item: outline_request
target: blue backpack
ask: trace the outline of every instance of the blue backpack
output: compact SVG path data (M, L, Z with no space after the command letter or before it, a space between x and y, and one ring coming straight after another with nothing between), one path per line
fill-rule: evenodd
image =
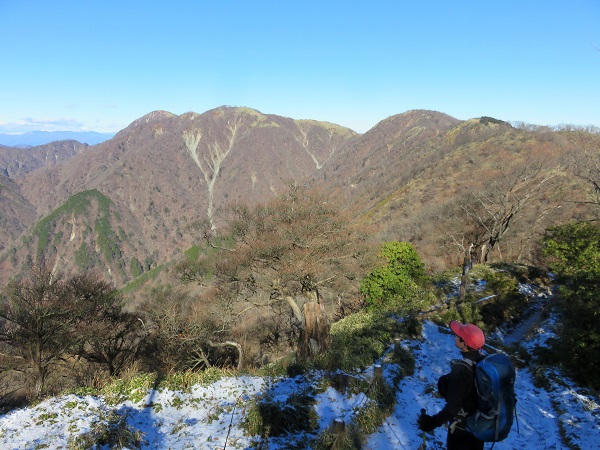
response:
M495 353L486 356L474 365L474 372L475 386L477 393L477 411L466 418L466 429L482 441L489 442L501 441L507 437L512 427L513 420L516 414L516 397L514 388L516 373L513 365L509 358L504 353Z

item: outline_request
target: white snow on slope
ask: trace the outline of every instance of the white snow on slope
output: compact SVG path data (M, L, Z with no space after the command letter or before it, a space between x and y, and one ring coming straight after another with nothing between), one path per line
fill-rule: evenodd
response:
M70 395L49 399L33 407L16 410L0 416L0 449L12 449L66 448L70 438L89 430L101 415L112 411L127 416L128 425L144 434L144 449L256 449L256 441L245 435L241 426L249 401L267 390L275 397L284 400L291 394L303 390L310 381L302 377L278 379L242 376L221 380L209 386L196 386L188 392L165 390L151 391L138 403L127 402L111 407L102 398ZM556 373L556 380L548 390L535 386L531 370L517 367L517 407L519 432L515 423L509 437L494 447L499 450L514 449L544 450L569 448L564 438L568 439L571 448L600 449L600 411L598 401ZM407 341L402 344L414 352L416 359L416 372L402 380L396 397L397 405L393 413L375 433L368 437L364 448L371 450L400 449L417 449L423 442L423 434L416 428L416 419L422 407L432 414L442 409L443 401L434 396L438 378L449 370L449 361L460 356L451 335L428 321L424 326L421 341ZM317 395L316 411L319 415L319 431L324 429L337 417L348 419L364 399L364 394L348 396L330 388ZM309 442L310 435L296 435L270 439L267 447L271 450L282 450L300 442ZM426 435L427 449L444 449L446 429L438 428L433 435ZM392 376L393 365L384 365L384 376Z

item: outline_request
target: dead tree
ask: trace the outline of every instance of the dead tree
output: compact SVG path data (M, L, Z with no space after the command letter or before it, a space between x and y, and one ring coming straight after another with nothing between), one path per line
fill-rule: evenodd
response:
M506 174L502 174L500 178L490 181L486 189L480 190L469 189L467 194L458 205L466 222L463 226L474 229L473 235L478 236L478 241L471 242L474 249L478 248L480 252L480 263L487 263L492 252L506 236L514 223L522 215L523 211L532 200L543 196L549 183L558 173L558 168L551 170L546 169L540 164L532 167L525 167L515 176L510 177Z
M330 322L323 306L318 299L318 294L315 292L311 292L313 299L303 304L302 325L298 345L298 356L300 360L307 361L318 355L327 351L331 342L330 329Z
M471 251L472 253L473 244L471 244L465 252L462 268L461 283L460 285L459 300L462 301L465 299L467 285L468 283L468 276L469 272L472 267L472 256Z

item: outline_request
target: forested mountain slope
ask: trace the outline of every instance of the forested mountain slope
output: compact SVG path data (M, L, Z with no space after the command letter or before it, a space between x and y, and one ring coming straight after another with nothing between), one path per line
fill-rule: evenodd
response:
M7 187L1 201L4 239L0 255L2 282L19 273L36 257L70 270L97 268L120 286L152 268L177 258L203 239L203 227L218 233L228 219L227 209L233 205L255 205L283 193L290 182L307 183L331 196L331 202L358 211L354 219L376 227L372 241L401 240L412 242L433 271L459 263L472 242L474 255L491 261L504 259L535 263L538 255L537 241L547 226L587 217L579 202L585 201L590 185L576 175L579 165L586 157L600 154L600 136L582 131L557 131L535 128L515 128L505 122L487 117L463 121L435 111L415 110L384 119L364 135L334 124L264 114L248 108L221 107L201 114L191 112L179 116L163 111L155 111L137 120L109 140L91 147L66 141L28 149L0 149L0 161ZM93 202L73 211L72 204L102 197L111 210L101 221L93 212L99 207ZM19 197L18 208L7 196Z

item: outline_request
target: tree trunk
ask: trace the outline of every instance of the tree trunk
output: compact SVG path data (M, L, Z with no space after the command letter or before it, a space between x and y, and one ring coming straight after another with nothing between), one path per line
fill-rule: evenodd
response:
M35 377L35 383L34 390L36 398L40 398L43 392L44 392L45 384L47 376L47 370L40 362L37 366Z
M471 244L468 249L465 253L463 261L461 281L459 293L459 299L462 303L466 295L466 290L468 282L468 275L470 270L472 266L472 258L471 254L473 246L473 244ZM451 309L454 308L454 301L451 301L450 306Z
M330 323L323 306L315 301L304 303L303 308L304 326L301 330L298 348L298 356L303 360L309 360L313 357L327 350L329 347L331 339L330 334Z

